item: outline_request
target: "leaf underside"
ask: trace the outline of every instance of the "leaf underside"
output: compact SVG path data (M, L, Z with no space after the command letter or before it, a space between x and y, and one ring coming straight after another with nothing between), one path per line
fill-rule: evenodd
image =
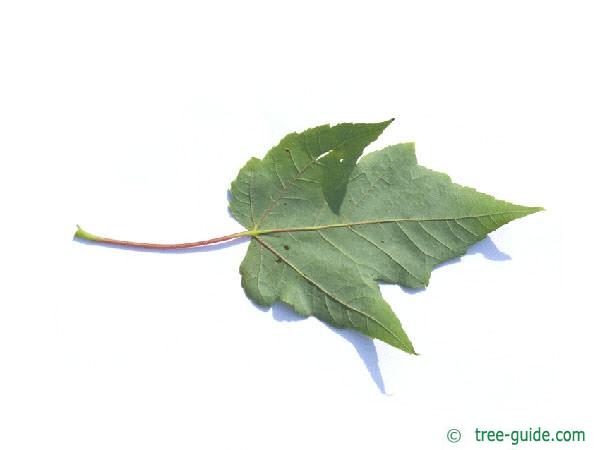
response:
M417 165L413 143L393 145L366 155L357 163L365 147L376 139L391 121L374 124L342 124L331 127L327 125L288 135L261 160L253 158L242 168L231 186L230 209L235 218L253 234L247 253L241 265L242 285L249 298L261 305L269 306L279 300L304 316L313 316L336 327L352 328L410 353L415 351L399 320L381 295L377 282L392 283L411 288L425 288L434 266L465 253L467 248L504 224L537 211L542 208L519 206L453 183L448 176Z

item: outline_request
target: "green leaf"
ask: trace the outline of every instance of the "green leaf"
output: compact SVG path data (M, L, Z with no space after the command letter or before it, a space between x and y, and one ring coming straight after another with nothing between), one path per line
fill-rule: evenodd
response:
M304 316L313 316L336 327L352 328L410 353L415 351L399 320L381 295L377 282L393 283L412 288L426 287L434 266L465 253L467 248L504 224L542 209L516 205L453 183L448 176L417 165L413 144L399 144L368 154L356 163L366 145L375 140L391 121L375 124L342 124L332 127L327 125L288 135L261 160L253 158L242 168L231 186L230 210L252 237L246 256L241 265L242 285L249 298L261 305L269 306L279 300Z

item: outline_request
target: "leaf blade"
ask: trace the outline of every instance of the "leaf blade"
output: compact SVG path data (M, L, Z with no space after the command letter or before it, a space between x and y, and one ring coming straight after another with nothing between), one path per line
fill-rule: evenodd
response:
M393 283L412 288L425 288L435 266L465 253L468 247L510 221L541 210L509 203L452 182L449 176L417 165L413 144L398 144L369 154L355 164L343 183L344 191L337 209L332 206L328 194L326 165L317 163L336 154L331 150L313 164L310 171L302 169L300 160L290 160L287 173L271 161L269 154L282 156L286 147L280 144L263 159L249 162L249 170L232 184L245 182L248 187L248 204L232 199L234 208L249 207L251 217L255 212L250 204L260 201L268 186L276 195L266 195L267 200L258 209L261 218L252 222L253 239L240 270L245 291L254 302L269 306L280 299L302 315L311 315L334 326L353 328L410 353L416 352L394 312L381 296L377 282ZM259 180L257 189L253 189L252 179Z

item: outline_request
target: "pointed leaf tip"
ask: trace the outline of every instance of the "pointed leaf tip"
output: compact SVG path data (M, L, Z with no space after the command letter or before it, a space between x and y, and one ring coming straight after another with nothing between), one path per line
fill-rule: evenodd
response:
M527 207L526 210L527 211L525 215L534 214L534 213L546 211L547 210L543 207L536 206L534 207Z

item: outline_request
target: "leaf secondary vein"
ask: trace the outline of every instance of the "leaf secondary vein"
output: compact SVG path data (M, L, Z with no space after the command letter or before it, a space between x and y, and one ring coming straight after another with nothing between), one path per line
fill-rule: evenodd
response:
M263 246L284 262L308 282L313 285L327 296L348 310L350 310L372 321L381 327L398 341L403 342L403 337L399 336L378 320L376 318L365 312L357 309L341 300L324 288L317 282L303 272L292 263L285 258L285 255L282 255L260 238L255 237L259 244Z

